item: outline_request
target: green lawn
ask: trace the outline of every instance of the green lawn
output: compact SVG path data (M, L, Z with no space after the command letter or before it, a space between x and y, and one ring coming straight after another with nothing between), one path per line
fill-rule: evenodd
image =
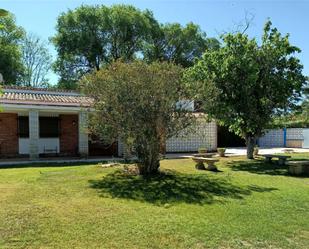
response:
M231 159L225 158L219 165L221 172L216 173L195 170L193 162L188 159L164 160L161 165L166 173L148 180L137 176L125 176L120 171L121 167L104 169L97 165L83 166L27 167L0 169L0 248L167 248L309 248L309 178L288 176L285 169L272 165L267 165L260 161L249 162L240 157ZM309 154L296 154L296 158L309 158Z

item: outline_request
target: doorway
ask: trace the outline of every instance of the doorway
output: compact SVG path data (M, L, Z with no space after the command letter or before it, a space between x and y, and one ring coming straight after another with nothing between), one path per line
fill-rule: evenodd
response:
M222 147L226 148L227 147L244 147L246 146L245 141L244 139L232 132L230 132L226 126L218 126L217 133L218 142L218 146L219 148Z

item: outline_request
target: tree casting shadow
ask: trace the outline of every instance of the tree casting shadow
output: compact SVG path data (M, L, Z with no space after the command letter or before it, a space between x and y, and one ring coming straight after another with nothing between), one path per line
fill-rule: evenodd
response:
M269 163L267 163L263 160L255 160L251 162L245 161L232 161L227 163L227 167L228 165L232 170L237 171L246 171L252 173L259 174L276 175L280 175L289 176L287 169L287 165L279 165L275 162Z
M159 205L167 203L181 203L204 204L210 204L216 201L223 201L221 197L237 199L241 199L253 192L267 192L277 190L274 188L266 188L258 186L253 186L241 187L234 185L224 178L211 178L205 174L201 175L194 175L182 174L174 172L165 172L150 178L139 176L128 175L119 170L105 176L100 180L89 180L90 187L98 190L101 196L106 197L130 199Z

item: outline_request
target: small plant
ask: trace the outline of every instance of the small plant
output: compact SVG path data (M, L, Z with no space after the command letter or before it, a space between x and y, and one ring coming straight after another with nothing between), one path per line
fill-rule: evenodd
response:
M259 147L257 146L254 147L253 155L256 156L257 156L259 151Z
M217 152L218 151L220 157L224 157L225 155L225 153L226 149L224 148L217 148Z
M203 154L203 153L207 153L207 148L198 148L198 153Z

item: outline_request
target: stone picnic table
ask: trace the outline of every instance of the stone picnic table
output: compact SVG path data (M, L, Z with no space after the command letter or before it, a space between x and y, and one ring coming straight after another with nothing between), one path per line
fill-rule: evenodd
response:
M272 161L272 158L278 158L278 164L281 165L285 165L287 159L292 157L290 156L279 155L271 154L265 154L267 155L262 155L260 156L265 157L265 161L269 163L273 162Z
M199 157L193 156L192 159L195 163L196 161L196 169L203 170L218 171L217 166L216 168L215 163L219 161L219 159L209 158L203 157ZM204 163L208 164L207 165L207 168L205 168Z

